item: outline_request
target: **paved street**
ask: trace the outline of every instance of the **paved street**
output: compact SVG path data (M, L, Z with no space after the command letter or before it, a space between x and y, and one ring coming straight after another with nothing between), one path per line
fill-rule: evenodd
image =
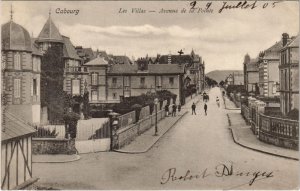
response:
M297 189L299 177L298 172L298 161L290 160L269 155L246 149L234 143L228 128L228 123L226 113L236 111L225 110L222 102L220 108L218 108L215 101L216 96L222 97L219 88L214 88L209 92L210 98L208 105L208 115L205 116L203 110L203 101L199 102L196 109L197 115L191 115L191 111L185 116L167 133L159 140L153 148L146 153L140 154L126 154L111 152L104 152L81 155L82 159L74 162L53 164L45 163L34 163L33 168L34 175L40 178L39 185L61 189L177 189L293 189ZM231 168L233 173L229 172Z

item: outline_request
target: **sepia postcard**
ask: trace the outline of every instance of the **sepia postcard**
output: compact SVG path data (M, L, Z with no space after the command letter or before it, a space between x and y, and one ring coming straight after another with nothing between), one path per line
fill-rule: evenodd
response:
M1 1L1 190L216 190L299 190L299 1L270 0L266 1L255 0L223 1L214 0L180 1L97 1L40 1Z

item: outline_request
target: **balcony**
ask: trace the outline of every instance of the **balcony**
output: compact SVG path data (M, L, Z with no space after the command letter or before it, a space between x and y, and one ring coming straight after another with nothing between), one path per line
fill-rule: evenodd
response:
M68 73L87 73L88 71L86 67L67 67L69 68L65 68L65 72Z
M90 100L89 103L92 104L96 104L111 103L120 103L120 100L119 99L115 99L113 100Z

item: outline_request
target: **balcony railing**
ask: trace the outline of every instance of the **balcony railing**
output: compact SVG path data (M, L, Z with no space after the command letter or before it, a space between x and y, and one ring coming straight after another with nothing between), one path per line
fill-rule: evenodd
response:
M69 68L65 68L65 72L73 73L82 72L88 72L87 68L85 67L67 67Z
M264 115L265 114L260 114L260 131L266 133L271 134L277 137L287 138L292 139L298 140L299 134L299 122L294 120L273 117Z

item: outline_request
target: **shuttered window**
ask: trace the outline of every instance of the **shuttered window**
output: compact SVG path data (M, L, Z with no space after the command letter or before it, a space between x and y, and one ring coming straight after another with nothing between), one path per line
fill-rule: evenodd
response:
M14 56L14 69L19 70L21 70L21 55L18 53L17 52Z
M14 98L19 98L21 97L20 93L21 95L21 80L19 79L14 79Z
M124 79L124 86L130 86L129 83L130 85L129 76L125 76Z
M92 85L98 85L98 74L97 73L93 73L92 76L92 80L91 78L92 82Z
M156 83L158 84L155 84L159 87L163 86L162 85L162 77L161 76L157 76L157 80Z
M37 79L33 79L33 95L37 95Z
M80 80L78 79L73 79L72 82L72 95L79 95L80 93Z

